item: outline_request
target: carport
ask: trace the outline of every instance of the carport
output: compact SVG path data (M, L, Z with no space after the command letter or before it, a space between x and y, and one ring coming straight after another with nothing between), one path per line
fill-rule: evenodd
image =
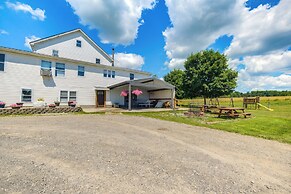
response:
M113 94L115 98L121 98L120 93L118 92L113 92L118 88L125 88L128 92L128 99L132 99L132 92L133 88L139 88L147 92L148 99L146 100L167 100L171 102L171 108L174 108L174 104L175 88L174 86L162 80L155 78L143 78L145 79L130 80L115 84L108 87L110 90L112 96ZM132 110L132 100L128 100L128 110Z

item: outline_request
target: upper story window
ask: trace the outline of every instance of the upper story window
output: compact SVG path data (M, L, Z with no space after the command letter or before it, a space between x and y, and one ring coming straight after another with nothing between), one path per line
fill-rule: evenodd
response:
M31 102L32 100L32 90L30 89L22 89L21 97L21 101L24 102Z
M55 76L65 76L65 64L61 63L56 63Z
M78 76L84 76L85 72L85 67L83 66L78 66Z
M54 56L58 57L59 55L58 50L52 50L52 56Z
M134 74L132 73L130 73L130 80L134 80Z
M0 71L4 71L4 66L5 58L5 54L0 54Z
M50 61L46 61L42 60L41 63L41 69L44 69L51 70L51 66L52 68L51 63Z
M106 77L107 77L107 70L104 70L103 72L103 76Z
M112 77L110 78L115 78L115 71L107 70L105 69L103 72L103 77L110 77L108 78Z
M100 62L101 62L99 58L96 58L96 64L100 64Z
M81 43L83 43L79 40L76 40L76 45L77 47L81 47L82 46Z

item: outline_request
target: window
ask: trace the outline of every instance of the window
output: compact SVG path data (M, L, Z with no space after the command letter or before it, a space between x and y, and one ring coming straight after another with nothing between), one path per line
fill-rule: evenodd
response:
M81 41L80 40L76 40L76 45L77 47L81 47Z
M5 54L0 54L0 71L4 71L4 66L5 58Z
M30 89L22 89L21 97L21 101L24 102L31 102L32 100L32 90Z
M68 91L60 91L60 102L67 102L68 100Z
M84 76L85 71L85 67L83 66L78 66L78 76Z
M65 76L65 64L61 63L56 63L55 76Z
M130 80L134 80L134 74L132 73L130 73Z
M109 77L110 79L110 77L115 78L115 71L108 70L104 70L103 73L104 78L105 77Z
M49 61L43 61L42 59L41 64L41 69L47 69L51 70L51 62Z
M70 101L76 101L77 99L77 92L75 91L60 91L60 102L64 102L63 103Z
M70 91L69 94L69 101L76 101L77 97L76 95L77 95L76 91Z
M100 59L98 58L96 58L96 64L100 64Z
M106 77L107 77L107 70L104 70L103 72L103 76Z
M59 55L58 54L58 50L53 50L52 52L52 56L54 56L58 57Z

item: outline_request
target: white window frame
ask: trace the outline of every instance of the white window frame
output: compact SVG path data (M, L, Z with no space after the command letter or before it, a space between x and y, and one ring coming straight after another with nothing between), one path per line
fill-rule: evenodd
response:
M77 92L78 94L77 90L60 90L60 98L59 98L61 103L67 103L69 101L77 101ZM67 94L66 96L62 96L62 94L61 96L62 92L66 92ZM72 97L72 94L70 94L74 92L75 94L76 95ZM61 100L64 99L66 100Z
M76 40L76 47L77 47L81 48L82 46L82 41L80 40Z
M21 88L21 102L25 102L28 103L33 101L33 90L30 88ZM31 94L30 94L30 101L27 101L22 98L25 96L29 96L29 95L23 95L23 90L30 90Z
M59 51L54 49L52 51L52 56L60 57L59 56Z
M3 71L1 69L0 72L3 72L5 71L5 59L6 55L2 53L0 53L0 54L4 55L4 59L2 63L2 61L0 61L0 64L3 64Z
M60 63L56 62L55 65L55 76L58 77L65 77L65 73L66 67L65 63ZM64 69L63 70L61 69L57 69L57 65L59 65L57 64L64 65ZM59 72L64 72L64 74L59 74Z
M79 65L78 64L78 68L77 73L78 77L84 77L85 75L85 66ZM80 71L79 70L79 67L83 67L84 71L83 70L83 75L79 75L79 72L82 72Z

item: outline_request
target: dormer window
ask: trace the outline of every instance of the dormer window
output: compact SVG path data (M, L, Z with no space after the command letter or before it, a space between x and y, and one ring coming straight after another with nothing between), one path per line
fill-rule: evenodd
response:
M96 58L96 64L100 64L100 59L98 58Z
M58 50L53 50L52 52L52 56L54 56L58 57L59 55L58 54Z
M76 40L76 45L77 47L81 47L81 43L82 43L80 40Z

